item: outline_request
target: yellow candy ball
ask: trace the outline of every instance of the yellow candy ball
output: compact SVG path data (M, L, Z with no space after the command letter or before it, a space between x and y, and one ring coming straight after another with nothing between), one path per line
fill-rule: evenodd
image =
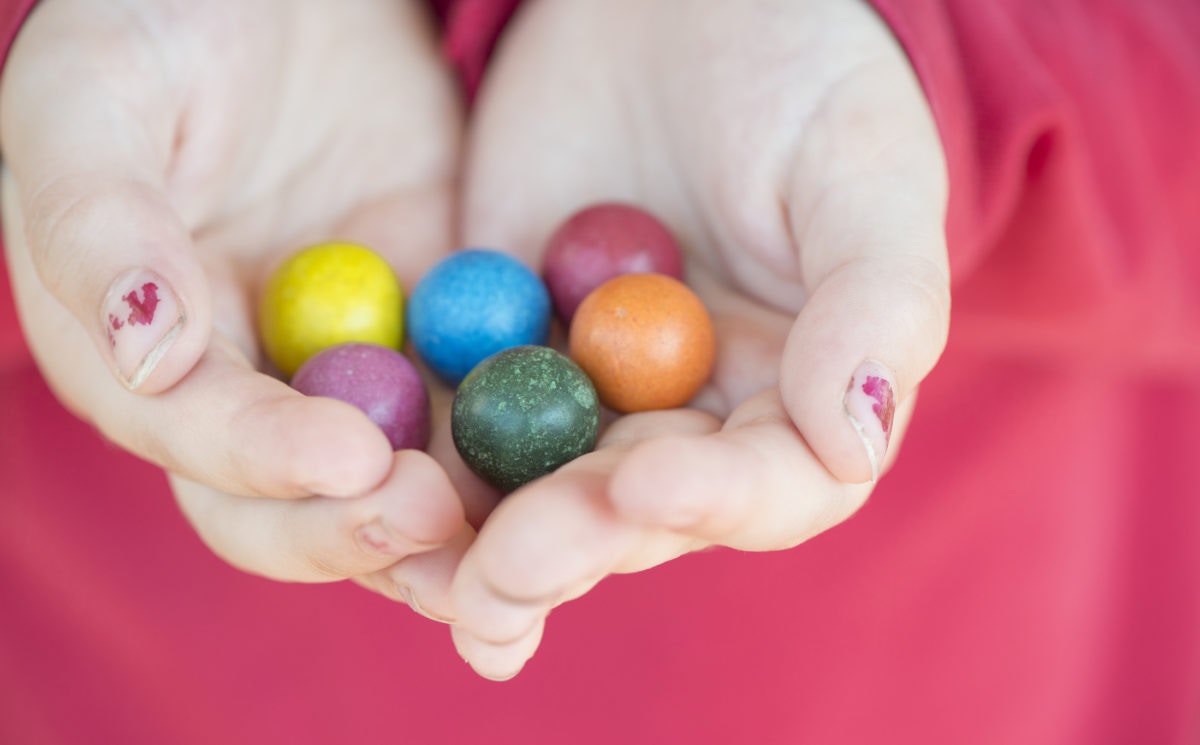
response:
M367 247L349 243L334 242L316 245L297 252L276 269L266 285L259 304L259 332L264 351L284 375L291 377L308 358L322 350L346 342L372 343L399 350L403 341L403 291L395 273L384 259Z

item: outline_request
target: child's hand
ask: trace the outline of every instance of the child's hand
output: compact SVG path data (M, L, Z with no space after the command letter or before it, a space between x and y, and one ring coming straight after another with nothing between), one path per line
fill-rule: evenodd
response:
M944 348L949 312L949 283L943 224L947 185L938 136L918 83L885 25L858 0L803 0L787 3L710 0L561 0L528 5L509 31L483 89L470 143L465 215L468 242L524 248L531 261L556 223L585 203L617 198L639 203L667 220L690 251L687 278L715 316L719 355L714 377L692 409L623 416L606 432L600 450L509 496L490 517L456 574L453 589L458 649L478 671L490 677L511 677L535 651L551 608L586 591L609 573L637 571L711 544L756 551L789 548L846 519L862 504L893 455L920 382Z
M451 246L451 203L460 129L457 93L437 58L434 31L418 0L135 0L46 0L35 9L9 56L0 93L0 137L5 163L4 218L10 266L23 324L40 367L62 401L119 445L166 468L184 512L213 550L248 571L286 580L321 581L351 576L397 598L409 587L431 615L446 615L449 575L469 536L459 495L440 464L424 453L393 454L383 434L355 408L328 400L308 399L259 371L254 326L255 291L280 257L313 241L355 239L384 253L409 285Z

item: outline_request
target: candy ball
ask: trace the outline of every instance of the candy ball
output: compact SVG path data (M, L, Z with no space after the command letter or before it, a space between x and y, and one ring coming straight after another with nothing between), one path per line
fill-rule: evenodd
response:
M347 343L325 349L308 359L300 368L291 381L291 386L305 395L330 397L352 404L364 412L387 436L394 450L423 449L428 445L430 434L430 403L426 388L415 366L400 353L388 347L362 343Z
M470 469L489 483L507 493L594 449L599 427L599 401L591 381L577 365L565 356L545 346L520 346L499 352L480 363L461 383L454 398L451 423L452 435L456 448Z
M397 277L387 262L368 248L356 244L334 242L317 245L297 252L276 269L268 281L259 303L259 331L265 353L285 376L291 376L310 357L323 349L346 342L367 342L400 350L403 333L403 293Z
M488 356L512 346L545 344L548 338L551 314L549 293L540 278L518 259L494 250L469 249L451 255L432 268L413 289L408 306L408 334L418 355L438 376L451 385L457 385L469 371Z
M681 253L671 232L652 214L636 206L613 202L594 205L576 212L555 231L547 242L543 263L543 276L551 294L556 312L563 323L570 323L579 304L591 291L607 280L625 273L660 273L682 279L683 266Z
M569 334L569 354L592 379L603 403L616 411L624 413L679 407L690 401L710 377L715 357L715 333L711 319L700 299L679 280L660 274L627 274L608 280L586 297L576 312Z

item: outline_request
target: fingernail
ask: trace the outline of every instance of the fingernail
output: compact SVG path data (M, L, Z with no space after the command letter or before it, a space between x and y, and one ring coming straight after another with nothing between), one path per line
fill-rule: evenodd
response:
M397 536L383 523L382 518L376 519L360 527L357 532L357 538L359 542L373 552L386 556L402 557L412 553L413 546L410 542Z
M890 438L895 409L895 392L894 376L888 368L873 360L867 360L858 367L853 376L843 398L844 411L864 444L872 470L872 481L878 480Z
M411 588L407 585L397 585L397 591L405 603L415 612L424 617L437 622L448 624L454 623L453 619L446 618L432 613L428 611L420 604Z
M177 338L185 323L182 308L171 288L156 273L143 269L136 269L119 276L108 290L101 310L109 344L119 377L129 390L135 390L146 380Z

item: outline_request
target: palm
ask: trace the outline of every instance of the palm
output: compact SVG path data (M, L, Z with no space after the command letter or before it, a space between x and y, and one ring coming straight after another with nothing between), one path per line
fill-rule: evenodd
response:
M557 4L521 19L484 95L469 171L467 225L470 239L515 247L536 265L538 249L557 221L587 201L618 197L638 202L661 216L679 235L688 252L688 281L705 301L717 324L720 355L711 384L695 404L723 418L748 397L776 384L785 342L796 315L830 266L842 260L821 231L863 232L859 226L836 222L861 207L838 202L873 199L886 181L908 133L886 129L886 113L896 97L887 91L897 72L879 52L885 38L869 18L862 29L821 18L841 7L830 3L795 4L784 13L765 8L746 14L743 5L710 3L698 30L643 48L629 29L665 23L675 5L631 3L619 10L576 2ZM815 32L830 26L863 39L832 40ZM931 181L937 177L937 160L928 165ZM580 22L579 12L591 9L594 16ZM799 31L785 36L781 23ZM863 100L876 99L864 115Z
M394 1L357 6L316 3L299 9L290 37L277 39L281 53L267 57L273 63L239 76L234 69L205 69L201 85L212 84L219 106L183 144L169 182L193 219L198 251L213 265L214 294L240 300L216 307L216 332L232 339L254 364L262 364L255 338L253 291L281 256L311 242L336 238L360 241L385 254L408 288L452 246L451 204L459 135L458 111L448 75L436 65L432 49L395 33L414 29L385 22L396 16ZM476 521L490 507L492 494L464 472L448 438L450 391L428 375L433 396L435 441L429 450L449 466ZM263 36L254 25L275 23L282 8L256 8L261 17L246 19L248 55L262 46ZM172 481L186 509L205 499L209 486L178 478ZM230 39L212 37L211 54L229 50ZM337 42L353 38L353 46ZM267 5L293 7L287 2Z
M687 280L704 300L717 326L718 358L711 382L688 410L648 413L620 418L609 429L599 451L510 497L498 508L463 561L454 594L463 621L456 633L460 651L485 674L511 675L537 647L545 614L611 572L636 571L713 542L758 551L792 546L846 518L869 493L871 471L840 407L851 370L873 344L869 334L845 334L849 312L870 320L888 312L895 288L872 295L873 283L901 281L927 270L935 289L944 273L938 256L942 175L939 145L918 87L889 33L864 5L843 0L778 4L683 0L659 3L570 1L529 6L510 30L484 88L470 141L465 215L468 240L514 247L536 266L539 248L560 219L585 203L616 198L639 203L665 219L687 247ZM937 326L914 314L913 326L937 347ZM912 239L933 258L913 260L905 242ZM889 235L896 225L920 227L921 233Z
M415 45L397 31L415 35L415 13L397 13L397 2L388 0L360 4L274 2L248 9L239 6L220 10L237 18L224 18L215 26L243 28L246 34L236 39L213 35L199 40L202 56L219 62L200 70L199 91L211 90L213 98L182 145L168 182L191 222L198 250L214 266L215 294L236 300L216 307L215 328L233 341L253 363L259 364L251 300L253 291L280 256L312 241L336 238L358 240L384 253L409 289L428 267L452 247L452 189L460 129L455 95L448 74L437 66L431 43ZM453 451L448 428L450 390L428 375L434 402L434 439L430 451L447 465L475 523L493 504L494 494L469 475ZM283 12L294 13L287 37L266 37L279 47L274 54L261 55L265 28L277 28ZM271 63L242 69L238 61L256 55ZM198 487L181 482L177 488L186 492Z
M358 238L387 253L407 280L449 246L449 191L457 151L458 115L448 77L437 67L418 15L401 4L386 1L358 3L265 2L246 4L193 4L180 11L185 17L172 21L189 30L185 45L169 38L157 54L178 55L169 45L184 46L191 58L175 60L181 77L174 87L185 92L174 134L179 142L167 170L166 187L195 238L198 252L219 269L213 275L232 284L216 291L246 293L281 255L315 239ZM218 326L249 340L252 326L246 309L218 306Z
M387 256L408 285L452 246L451 208L461 126L455 89L438 59L433 30L419 2L272 0L189 3L154 0L116 5L95 0L56 0L36 8L9 63L4 90L7 110L26 114L5 119L6 216L13 281L33 352L62 399L117 443L168 468L182 507L211 548L237 565L272 577L308 581L377 575L379 589L395 597L396 582L429 586L425 604L437 605L438 571L412 579L410 556L441 544L460 530L463 509L441 470L425 457L394 455L362 414L335 401L305 400L259 372L253 306L256 290L281 255L312 241L336 238L365 242ZM69 307L74 294L44 285L41 276L59 276L84 286L90 272L109 282L128 260L185 264L193 314L166 361L175 365L173 386L154 395L133 395L112 378L89 337L96 306ZM26 208L16 195L40 199L57 224L32 224L40 210ZM242 496L307 497L315 493L360 497L355 499L266 500ZM383 524L394 534L387 545L361 531ZM133 258L105 259L132 243L142 252ZM85 156L76 161L60 157L74 147ZM59 73L61 59L79 60ZM80 247L76 235L100 245ZM56 88L44 88L48 69ZM36 240L23 240L27 223Z

